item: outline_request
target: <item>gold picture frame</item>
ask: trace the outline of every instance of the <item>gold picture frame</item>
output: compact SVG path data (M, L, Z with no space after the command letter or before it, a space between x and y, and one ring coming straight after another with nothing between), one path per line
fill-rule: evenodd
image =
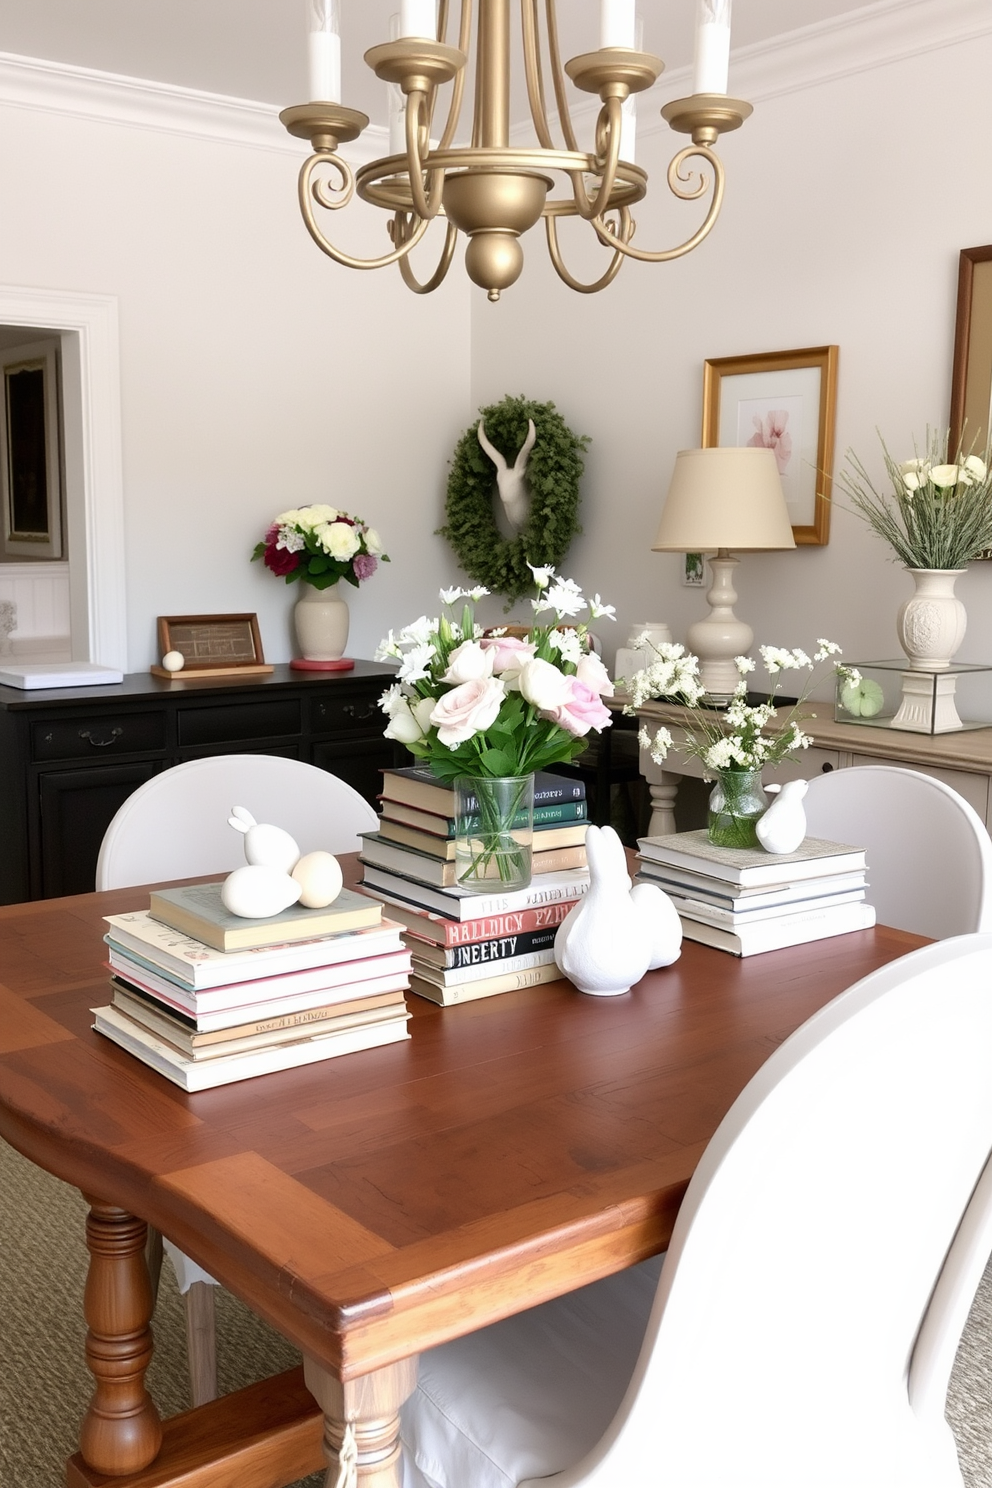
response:
M776 449L796 545L826 545L829 537L839 347L829 345L795 350L709 359L704 362L702 444L704 448L760 444Z
M157 623L160 657L177 651L185 658L181 670L173 672L158 664L150 668L153 675L176 681L204 678L259 676L273 673L274 666L265 664L256 613L245 614L160 616Z
M948 458L953 459L961 450L963 441L967 446L964 453L985 451L992 435L992 245L961 250L959 258L958 291L952 375Z

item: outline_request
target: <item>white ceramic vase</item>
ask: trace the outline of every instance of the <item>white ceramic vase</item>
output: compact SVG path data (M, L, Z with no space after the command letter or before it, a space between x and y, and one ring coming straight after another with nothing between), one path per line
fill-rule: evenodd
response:
M963 641L966 632L967 618L964 605L954 594L955 579L965 570L906 569L915 583L915 593L900 607L897 617L897 630L900 643L914 669L928 671L943 670L947 668Z
M305 660L316 661L335 661L344 657L349 631L349 612L347 603L338 595L338 584L319 590L303 582L303 591L294 609L294 622L298 644Z

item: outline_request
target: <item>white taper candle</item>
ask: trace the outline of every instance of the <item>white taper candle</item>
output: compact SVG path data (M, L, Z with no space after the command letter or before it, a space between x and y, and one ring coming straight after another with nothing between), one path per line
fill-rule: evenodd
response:
M601 48L612 47L634 49L636 32L636 0L601 0L600 15L600 44Z
M731 18L731 0L699 0L693 78L693 92L726 94L728 89Z
M403 38L424 38L436 40L437 28L435 0L401 0L399 36Z
M339 0L306 0L308 28L308 67L310 100L341 103L341 47L339 31Z

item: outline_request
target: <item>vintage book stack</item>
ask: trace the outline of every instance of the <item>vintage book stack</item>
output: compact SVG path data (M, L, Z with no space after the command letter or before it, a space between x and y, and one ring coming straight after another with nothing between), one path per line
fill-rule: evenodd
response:
M409 986L410 955L402 941L400 925L383 917L381 905L345 889L327 909L292 908L262 920L238 918L223 909L220 882L153 891L148 910L107 916L112 1003L94 1010L96 1029L190 1093L395 1042L408 1037L404 990Z
M496 879L491 896L464 892L454 886L454 791L437 782L426 766L384 771L379 831L363 836L363 890L386 903L389 916L404 925L404 939L412 955L411 991L446 1006L557 979L553 948L556 930L574 903L587 891L589 878L585 855L586 806L584 782L546 772L536 775L534 799L534 875L529 889L501 893Z
M866 901L866 855L863 849L809 837L791 854L770 854L760 849L729 849L710 844L705 830L638 839L639 881L655 884L668 894L680 915L684 936L743 957L868 928L875 924L875 910Z

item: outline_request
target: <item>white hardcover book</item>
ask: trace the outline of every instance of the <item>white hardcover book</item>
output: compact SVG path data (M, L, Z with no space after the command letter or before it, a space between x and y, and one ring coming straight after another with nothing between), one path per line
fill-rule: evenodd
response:
M876 923L875 909L867 903L854 903L835 908L792 915L734 930L713 926L685 917L681 918L684 937L743 957L785 948L870 928Z
M37 662L13 663L5 660L0 667L0 684L25 690L65 688L99 685L120 684L123 680L123 672L93 663L75 662L47 663Z
M671 891L668 896L681 916L732 930L753 925L792 919L796 915L863 901L866 893L863 887L839 894L817 896L798 902L793 901L785 912L779 905L760 907L738 912L731 911L706 902L680 896Z
M182 1088L191 1093L392 1043L408 1038L406 1013L393 1020L368 1027L351 1028L339 1033L305 1039L260 1050L199 1061L188 1058L110 1006L91 1009L95 1017L94 1029Z
M384 918L379 925L277 946L226 952L207 947L203 942L152 918L147 910L103 917L111 927L108 942L155 966L164 976L192 990L213 988L327 966L402 949L401 926Z
M865 867L866 849L808 836L798 850L787 854L770 854L761 849L724 848L711 843L705 828L694 831L637 839L641 856L659 863L692 870L736 885L751 886L793 882L836 872L854 871Z
M506 893L477 894L453 888L435 889L370 865L364 865L363 887L374 898L427 909L454 920L470 920L522 910L580 898L587 892L590 880L587 867L539 875L527 888Z
M491 979L495 976L530 970L554 962L554 946L497 962L491 962L453 968L443 968L422 960L415 955L412 961L412 974L445 987Z
M753 887L742 887L687 870L665 866L641 857L637 876L642 881L655 884L669 894L690 897L736 912L764 906L780 906L821 894L839 893L866 886L868 880L864 870L825 875L795 882Z

